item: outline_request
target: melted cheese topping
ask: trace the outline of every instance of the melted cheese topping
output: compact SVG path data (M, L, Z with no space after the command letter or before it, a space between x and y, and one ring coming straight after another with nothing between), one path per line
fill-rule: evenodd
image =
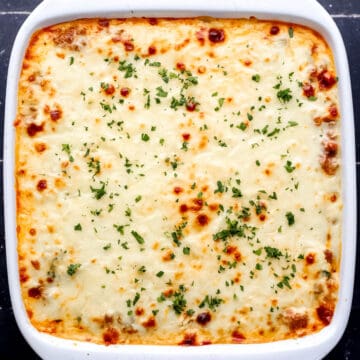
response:
M16 180L19 265L23 299L31 321L38 330L66 338L109 344L121 343L194 345L216 343L266 342L302 336L318 331L330 323L336 305L340 254L342 207L339 162L339 115L335 70L331 52L321 36L308 28L291 24L252 20L198 19L105 19L81 20L52 26L34 33L25 56L19 87L18 115L16 121Z

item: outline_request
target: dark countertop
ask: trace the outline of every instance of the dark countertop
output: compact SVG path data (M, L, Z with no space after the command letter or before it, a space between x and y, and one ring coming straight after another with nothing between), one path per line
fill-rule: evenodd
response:
M349 58L354 104L355 124L359 123L359 127L356 127L356 138L357 174L359 180L360 161L360 147L359 143L360 127L360 101L356 101L360 98L360 0L319 0L333 17L343 35ZM27 344L20 333L15 322L10 302L6 270L3 210L1 208L0 225L0 359L40 359ZM18 29L35 6L41 2L37 0L26 0L12 1L0 0L0 118L3 118L7 69L11 48ZM360 276L356 276L352 310L347 328L340 342L325 360L339 359L350 360L360 359ZM0 174L2 175L3 168L2 143L0 149ZM357 264L359 267L360 252L358 247L357 256ZM0 139L3 140L3 127L0 126ZM3 190L1 186L1 198Z

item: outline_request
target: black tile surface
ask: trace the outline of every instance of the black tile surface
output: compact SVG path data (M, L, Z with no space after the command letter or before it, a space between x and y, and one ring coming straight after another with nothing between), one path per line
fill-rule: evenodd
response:
M360 12L360 1L356 0L318 0L330 14L346 14L344 15L359 14Z
M332 14L343 36L348 53L351 73L355 116L357 145L356 144L357 161L360 161L360 79L360 0L318 0L322 5ZM1 212L0 217L0 360L15 359L39 359L23 338L18 329L11 309L6 272L4 237L3 215ZM26 18L27 12L32 10L41 1L37 0L30 0L10 1L0 0L0 120L3 119L7 68L11 47L18 29ZM360 360L360 275L356 275L353 304L348 326L342 339L333 351L327 356L325 360ZM357 251L357 269L360 265L360 246ZM0 139L3 139L3 129L1 125L0 130ZM360 167L358 163L357 168L358 179L360 176ZM2 144L0 144L0 159L2 159ZM0 175L2 178L2 160L0 166ZM0 198L4 197L0 186ZM358 180L358 188L360 191L360 185Z
M34 7L35 9L36 5L40 4L42 0L0 0L0 11L31 11Z
M360 91L360 1L356 0L359 5L359 18L335 18L335 22L336 22L343 36L348 56L350 68L352 87L353 95L354 111L355 119L359 125L360 117L360 103L359 99ZM357 161L360 161L360 125L355 127L357 141L356 148Z

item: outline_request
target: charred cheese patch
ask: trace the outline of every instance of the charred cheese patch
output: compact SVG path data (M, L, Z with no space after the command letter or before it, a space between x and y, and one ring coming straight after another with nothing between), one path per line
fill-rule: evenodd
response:
M191 18L181 19L86 19L52 26L34 33L25 56L20 80L16 128L16 177L19 268L23 299L32 324L40 331L62 337L111 345L120 343L197 345L220 343L258 343L298 337L317 332L330 323L336 306L341 248L340 119L335 68L330 49L320 35L307 28L292 24L254 20Z

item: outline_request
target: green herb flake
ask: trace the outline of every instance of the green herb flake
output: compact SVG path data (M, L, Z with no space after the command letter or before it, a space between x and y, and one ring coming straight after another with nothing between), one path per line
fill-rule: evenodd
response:
M214 192L214 194L219 193L224 193L227 189L221 181L217 181L217 188Z
M69 159L70 162L74 162L74 159L71 153L71 145L67 144L62 144L62 151L64 152L68 155Z
M213 297L208 295L206 295L202 302L199 304L199 308L202 308L206 306L207 305L211 311L216 311L216 309L222 302L223 304L223 299L217 297Z
M278 249L273 247L267 246L265 246L264 249L266 253L266 257L269 258L279 259L282 255L283 256L282 252Z
M106 194L105 185L105 183L101 181L102 186L99 188L95 188L91 186L90 187L91 192L95 194L94 195L95 199L99 200L100 199Z
M282 289L285 286L290 289L292 289L292 287L291 287L289 282L290 278L288 276L284 276L282 280L277 284L278 287Z
M140 294L138 293L136 293L134 298L132 302L132 304L134 307L140 298Z
M73 276L81 266L81 264L77 263L73 264L70 264L67 269L67 273L69 276Z
M160 271L155 275L160 278L164 275L164 271Z
M291 27L289 27L288 30L288 34L290 38L293 38L294 36L294 29Z
M144 244L145 242L142 236L135 231L131 231L131 233L136 240L140 245Z
M167 98L168 92L166 92L161 86L156 88L157 91L156 96L165 98L166 96Z
M146 272L146 268L143 264L138 270L139 273L145 273Z
M124 72L124 78L129 78L133 77L137 78L136 71L135 67L129 62L128 62L125 60L121 61L120 60L118 70L122 72Z
M219 98L218 101L218 106L214 109L216 112L220 110L222 107L224 103L225 99L226 98Z
M293 97L291 93L291 89L289 88L285 89L283 89L278 91L277 93L277 97L281 103L285 104L285 103L289 102L292 98Z
M169 78L167 70L164 68L160 70L159 69L158 73L164 82L167 83L169 82Z
M103 248L104 251L105 249L105 251L110 249L111 247L111 243L106 244Z
M190 255L190 247L184 247L183 250L183 254L186 255Z
M150 139L149 135L145 133L142 133L141 136L141 140L145 142L149 141Z
M182 292L175 292L173 296L172 302L172 307L176 314L180 315L180 314L185 310L187 302Z
M78 224L74 226L74 230L77 231L82 231L82 227L80 223L78 223Z
M232 197L234 198L238 198L242 197L242 193L241 190L235 187L232 187Z
M260 75L258 74L256 74L252 76L252 80L258 83L260 82Z
M294 167L292 163L289 159L286 163L285 167L284 165L285 170L289 173L291 173L296 169L295 165Z
M295 221L295 217L293 213L291 212L287 212L285 215L287 219L288 223L289 227L290 226L294 225Z
M240 123L240 124L235 127L239 129L241 130L244 131L247 129L247 124L243 122Z

